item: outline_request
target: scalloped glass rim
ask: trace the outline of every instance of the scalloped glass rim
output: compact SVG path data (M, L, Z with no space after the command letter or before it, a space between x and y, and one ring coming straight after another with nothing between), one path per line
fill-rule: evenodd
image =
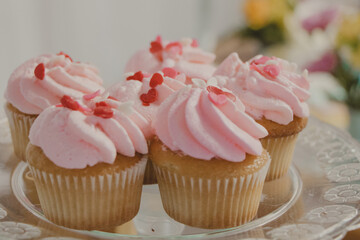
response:
M308 239L323 239L327 240L330 236L335 238L333 239L342 239L346 235L347 231L351 231L360 228L360 217L359 212L357 216L347 221L341 221L326 229L322 233L315 234ZM353 146L358 150L352 150L357 153L357 161L360 162L360 143L353 138L351 136L348 132L343 131L329 124L312 117L310 117L309 125L315 125L319 128L327 128L329 132L335 132L339 136L345 141L347 142L349 146ZM344 226L345 222L348 226Z
M326 229L322 232L311 236L311 239L322 239L327 240L330 236L337 240L337 239L341 239L345 236L347 232L360 228L360 215L358 212L357 216L347 221L341 221ZM309 117L309 123L312 125L317 125L320 129L321 127L326 128L330 131L335 132L339 136L346 142L347 142L349 146L354 146L356 149L352 150L357 153L357 161L360 162L360 143L352 137L349 133L327 123L321 121L313 117ZM345 222L347 226L343 226Z

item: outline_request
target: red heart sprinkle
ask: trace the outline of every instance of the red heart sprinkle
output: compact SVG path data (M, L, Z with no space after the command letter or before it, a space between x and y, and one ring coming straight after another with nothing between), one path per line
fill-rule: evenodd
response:
M63 107L63 105L62 104L59 104L55 105L55 107Z
M214 86L211 86L211 85L207 87L207 91L210 92L212 92L218 95L219 94L223 94L224 92L220 89Z
M63 106L72 110L79 110L80 106L78 102L73 99L69 96L68 95L64 95L61 99L61 103Z
M140 96L140 100L141 100L144 106L149 106L149 104L155 102L157 100L158 96L158 91L157 93L156 89L153 88L151 89L146 93L145 93Z
M94 105L96 105L96 107L101 107L99 106L106 107L110 107L109 104L104 101L100 101L102 102L98 102Z
M150 44L151 46L149 50L150 52L154 54L154 53L161 52L163 49L163 47L161 43L157 41L152 41Z
M212 103L213 102L216 105L224 105L227 101L227 97L223 94L216 94L212 92L211 91L208 95L208 97Z
M137 72L133 75L126 78L126 80L137 80L142 82L142 81L144 77L143 73L140 71Z
M37 76L35 77L41 80L43 80L45 76L45 67L43 63L41 63L37 65L34 71L34 75Z
M266 65L263 70L267 75L273 78L275 78L279 75L280 71L280 70L279 66L272 64L268 65Z
M263 56L258 59L253 60L250 64L256 64L256 65L260 64L264 64L272 58L265 56Z
M280 71L280 70L279 66L272 64L266 66L262 69L260 69L257 65L253 64L251 66L250 64L250 69L253 70L257 71L259 73L263 76L267 78L275 78L279 75Z
M151 88L155 88L157 86L162 84L164 79L163 80L163 76L161 74L157 73L154 73L152 77L149 84Z
M150 89L148 92L148 94L157 98L158 94L157 90L155 89Z
M221 95L221 94L226 96L227 97L232 101L235 102L236 100L236 96L229 92L226 92L214 86L208 86L207 89L209 93L213 93L217 95Z
M163 61L162 50L163 52L163 47L161 42L161 38L157 38L156 41L150 42L151 46L149 50L154 56L154 57L158 59L158 61L162 62Z
M110 107L106 106L97 106L94 110L94 115L100 117L105 118L109 118L113 117L113 111Z
M72 62L73 62L72 58L67 54L62 51L61 51L57 54L58 56L61 55L65 56L65 58L67 58Z
M163 68L162 71L164 74L164 76L172 78L175 78L177 75L177 71L175 69L171 68Z
M198 43L197 39L193 39L191 45L191 46L195 48L198 47Z

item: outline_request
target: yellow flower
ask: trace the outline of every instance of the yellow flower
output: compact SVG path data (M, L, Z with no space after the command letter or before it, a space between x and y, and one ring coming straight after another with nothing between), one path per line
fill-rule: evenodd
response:
M352 64L359 72L360 70L360 46L359 46L352 52L351 59Z
M251 28L257 29L261 28L268 24L270 19L270 1L268 0L250 0L246 1L244 6L244 10L248 24Z
M356 42L360 40L360 14L356 14L358 15L350 15L344 16L337 36L337 45L339 46L343 44L356 44Z
M285 15L289 13L290 9L290 4L289 6L288 0L270 0L271 8L271 15L272 21L281 22L283 21Z
M279 22L281 23L285 15L289 12L290 8L287 0L247 0L244 5L244 11L248 25L254 29L259 29L273 22Z

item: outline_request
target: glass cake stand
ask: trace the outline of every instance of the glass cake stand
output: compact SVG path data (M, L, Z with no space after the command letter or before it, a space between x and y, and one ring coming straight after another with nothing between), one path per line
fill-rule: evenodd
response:
M260 205L256 218L250 222L236 228L209 230L190 227L182 224L168 217L162 206L157 184L144 186L139 214L131 221L106 232L100 231L82 231L70 229L53 224L44 217L39 202L34 184L26 163L20 161L14 156L11 143L7 143L4 139L10 137L6 124L0 121L0 197L0 239L29 239L52 240L91 239L281 239L342 239L346 232L360 227L360 144L351 138L348 134L315 119L311 118L307 127L300 135L296 146L293 163L287 175L280 179L265 183Z

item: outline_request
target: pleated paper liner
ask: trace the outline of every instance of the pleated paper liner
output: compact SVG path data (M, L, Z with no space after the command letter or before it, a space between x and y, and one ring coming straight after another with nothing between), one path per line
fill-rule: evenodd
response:
M270 163L269 159L266 164L259 170L245 176L230 178L219 179L215 176L211 178L189 177L181 176L172 171L154 164L155 171L157 176L161 197L164 208L168 215L177 221L190 226L211 229L235 227L245 223L251 220L256 216L264 183L265 177Z
M292 159L298 134L288 136L284 137L277 137L275 138L271 137L267 137L261 140L263 147L268 151L271 158L271 163L266 177L266 181L269 181L281 178L286 174L290 166Z
M8 118L14 150L15 155L22 160L25 161L25 154L27 145L29 141L28 135L29 135L30 128L37 116L38 115L29 115L21 112L14 107L8 102L5 106L5 111Z
M147 158L142 158L139 162L132 166L122 170L110 171L105 175L88 176L79 174L77 175L56 174L43 171L31 165L29 167L33 175L41 206L45 216L51 221L59 225L71 228L88 230L93 229L102 230L112 226L120 225L129 221L136 215L139 209L144 174Z

